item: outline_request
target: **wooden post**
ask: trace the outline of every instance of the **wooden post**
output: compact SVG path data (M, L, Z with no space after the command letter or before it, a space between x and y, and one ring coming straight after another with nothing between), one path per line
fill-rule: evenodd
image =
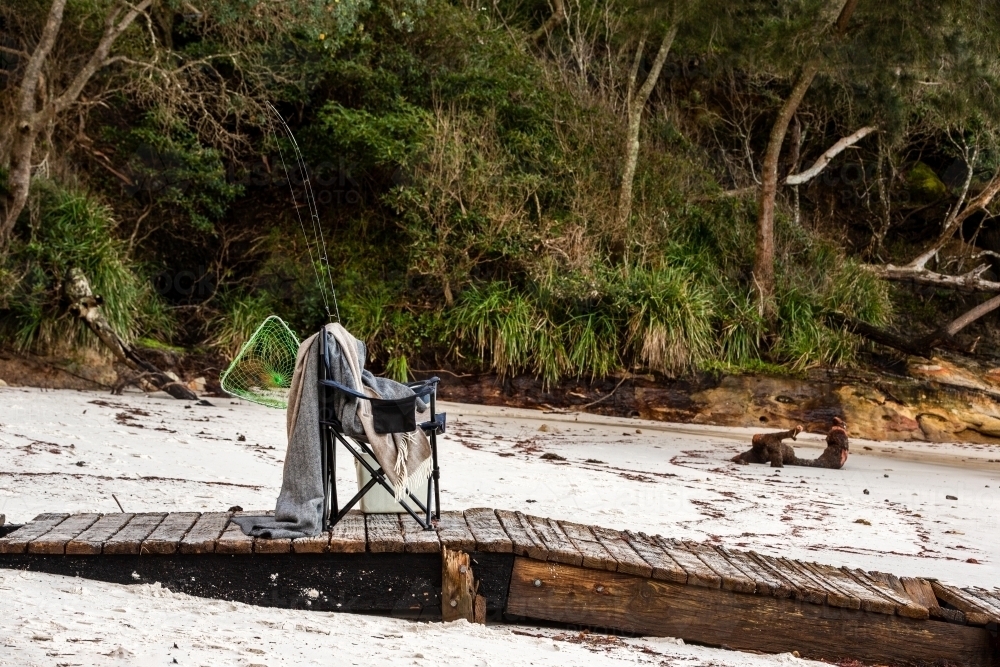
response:
M476 588L470 563L469 556L466 552L451 550L442 544L442 620L446 622L465 618L471 623L476 621L475 608ZM485 620L485 604L483 604L483 623Z

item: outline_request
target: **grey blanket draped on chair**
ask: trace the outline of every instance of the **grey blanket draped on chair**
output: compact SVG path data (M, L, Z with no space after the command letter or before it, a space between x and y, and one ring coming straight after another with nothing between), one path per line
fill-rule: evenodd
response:
M282 487L277 500L274 516L236 516L232 519L248 535L270 539L316 536L322 529L324 494L320 429L318 354L318 333L300 344L289 395L286 423L288 442L284 464ZM379 434L374 431L369 401L346 397L337 400L333 408L347 435L370 444L398 499L408 490L429 478L432 464L430 446L426 435L420 428L405 434ZM377 378L362 367L367 353L365 346L338 323L327 325L322 333L331 337L331 380L374 398L395 399L413 396L413 391L405 385L385 378ZM417 410L426 411L426 405L418 399Z

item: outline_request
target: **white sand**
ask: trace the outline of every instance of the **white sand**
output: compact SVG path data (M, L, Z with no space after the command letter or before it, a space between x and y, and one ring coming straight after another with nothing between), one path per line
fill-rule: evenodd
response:
M851 442L851 457L842 471L734 465L727 460L747 447L752 430L685 425L442 403L449 414L449 434L441 441L442 503L446 510L485 506L723 544L823 562L993 587L1000 581L1000 446ZM429 664L477 656L486 664L661 664L772 665L799 661L789 656L755 656L653 640L579 640L572 634L524 627L418 624L390 619L261 608L178 595L150 586L121 586L40 574L26 575L0 570L0 664L173 664L238 665L331 663L369 663L373 653L396 664ZM209 399L215 406L194 406L162 396L0 388L0 510L10 522L26 522L40 512L117 512L114 493L127 511L225 510L234 504L253 509L272 507L280 485L285 413L229 399ZM795 445L801 456L819 455L823 438L804 434ZM354 489L353 467L341 456L343 490ZM542 452L566 457L564 462L540 459Z

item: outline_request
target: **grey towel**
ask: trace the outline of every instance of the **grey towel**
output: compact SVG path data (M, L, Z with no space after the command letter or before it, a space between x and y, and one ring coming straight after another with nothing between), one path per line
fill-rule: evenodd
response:
M317 535L321 532L324 497L322 471L318 374L318 333L300 344L289 395L286 423L288 442L284 464L282 487L277 500L274 516L234 516L233 521L239 525L245 534L268 539L295 538ZM430 459L422 455L427 436L418 428L415 434L408 434L418 445L389 451L389 444L394 446L399 435L375 436L372 446L380 463L397 490L397 496L410 484L427 479ZM327 325L323 332L329 336L333 380L359 391L351 367L351 355L342 354L339 341L355 340L358 366L362 368L366 347L351 336L339 324ZM338 402L334 407L347 435L368 441L366 434L372 426L365 423L358 407L367 403L357 399L345 400L338 394ZM362 371L361 383L365 392L376 397L399 398L414 395L409 387L384 378L377 378L368 371ZM401 459L405 467L401 476L396 469ZM418 410L423 411L427 408L418 400Z
M300 344L289 394L286 422L288 441L285 457L282 486L276 504L274 516L235 516L232 520L239 525L245 534L271 539L313 536L321 532L324 497L319 421L318 352L315 345L318 341L318 333Z

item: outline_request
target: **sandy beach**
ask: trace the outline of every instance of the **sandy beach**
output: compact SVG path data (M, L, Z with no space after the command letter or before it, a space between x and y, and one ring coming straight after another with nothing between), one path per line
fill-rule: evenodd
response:
M441 446L443 508L492 507L719 544L807 560L992 587L1000 577L1000 446L851 441L851 456L843 470L738 465L728 462L758 430L670 424L586 415L443 403L450 426ZM383 656L396 664L429 664L475 653L486 664L620 664L696 664L741 665L803 662L791 656L754 656L660 640L583 637L561 630L508 626L426 625L391 619L260 608L175 594L155 585L121 586L54 576L0 571L0 664L101 664L121 658L133 664L282 664L320 664L334 646L346 664ZM283 412L225 398L212 398L203 406L156 395L0 388L0 511L9 523L22 523L43 512L118 512L113 493L126 511L220 511L236 505L249 509L271 509L280 486L285 441ZM824 446L822 435L802 434L794 445L800 456L816 457ZM338 474L343 489L354 489L354 468L341 456Z

